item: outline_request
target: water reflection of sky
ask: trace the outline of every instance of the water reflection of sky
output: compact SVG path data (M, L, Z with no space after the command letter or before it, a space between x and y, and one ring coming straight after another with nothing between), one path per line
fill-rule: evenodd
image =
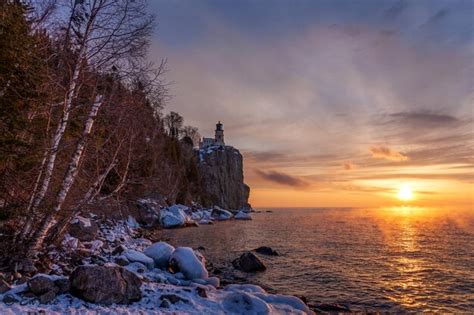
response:
M307 296L310 301L347 304L357 310L403 311L467 311L474 308L474 277L471 267L474 257L474 216L472 212L450 211L438 209L400 207L381 209L273 209L272 213L255 213L253 222L220 222L213 226L163 231L156 235L163 239L169 239L174 245L205 246L204 254L217 265L226 265L243 251L264 245L273 247L283 254L279 257L262 257L268 267L267 272L247 276L249 281L260 283L284 293Z

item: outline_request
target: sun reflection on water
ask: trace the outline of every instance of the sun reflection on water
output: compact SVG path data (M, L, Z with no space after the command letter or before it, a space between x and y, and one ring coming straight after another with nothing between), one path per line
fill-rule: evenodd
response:
M385 240L391 254L387 258L387 273L393 276L385 281L384 285L388 288L386 297L390 300L404 307L412 308L415 307L423 307L425 303L417 300L417 299L423 291L427 290L430 285L423 271L428 268L426 261L420 253L423 249L419 242L420 232L420 227L418 220L422 217L433 214L433 209L405 206L382 209L388 224L385 228L386 235Z

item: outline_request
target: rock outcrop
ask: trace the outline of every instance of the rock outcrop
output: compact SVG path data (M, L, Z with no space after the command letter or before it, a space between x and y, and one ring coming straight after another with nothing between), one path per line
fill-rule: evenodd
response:
M230 146L213 146L199 150L198 169L200 180L200 185L202 189L201 197L203 205L209 207L216 205L225 209L237 210L249 207L248 201L250 189L244 182L243 173L243 160L242 156L238 150Z
M141 280L133 273L123 268L119 267L93 266L78 266L70 277L71 285L71 293L80 298L90 302L108 305L115 303L120 304L128 304L132 302L140 300L142 295L140 290Z
M235 269L241 270L245 272L253 272L262 271L266 270L266 266L264 264L257 256L250 252L245 252L238 258L231 262Z

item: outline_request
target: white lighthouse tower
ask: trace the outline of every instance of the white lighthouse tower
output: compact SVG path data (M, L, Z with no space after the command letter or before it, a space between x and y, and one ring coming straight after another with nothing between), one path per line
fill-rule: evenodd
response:
M219 121L216 125L215 133L215 137L213 138L209 138L203 137L200 143L199 147L201 148L205 148L211 146L225 146L223 124Z

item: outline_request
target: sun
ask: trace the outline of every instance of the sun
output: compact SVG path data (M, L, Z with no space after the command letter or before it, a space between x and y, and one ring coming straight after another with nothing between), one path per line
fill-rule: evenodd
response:
M414 198L412 188L408 185L405 184L401 186L397 194L397 198L403 201L409 201L413 199Z

